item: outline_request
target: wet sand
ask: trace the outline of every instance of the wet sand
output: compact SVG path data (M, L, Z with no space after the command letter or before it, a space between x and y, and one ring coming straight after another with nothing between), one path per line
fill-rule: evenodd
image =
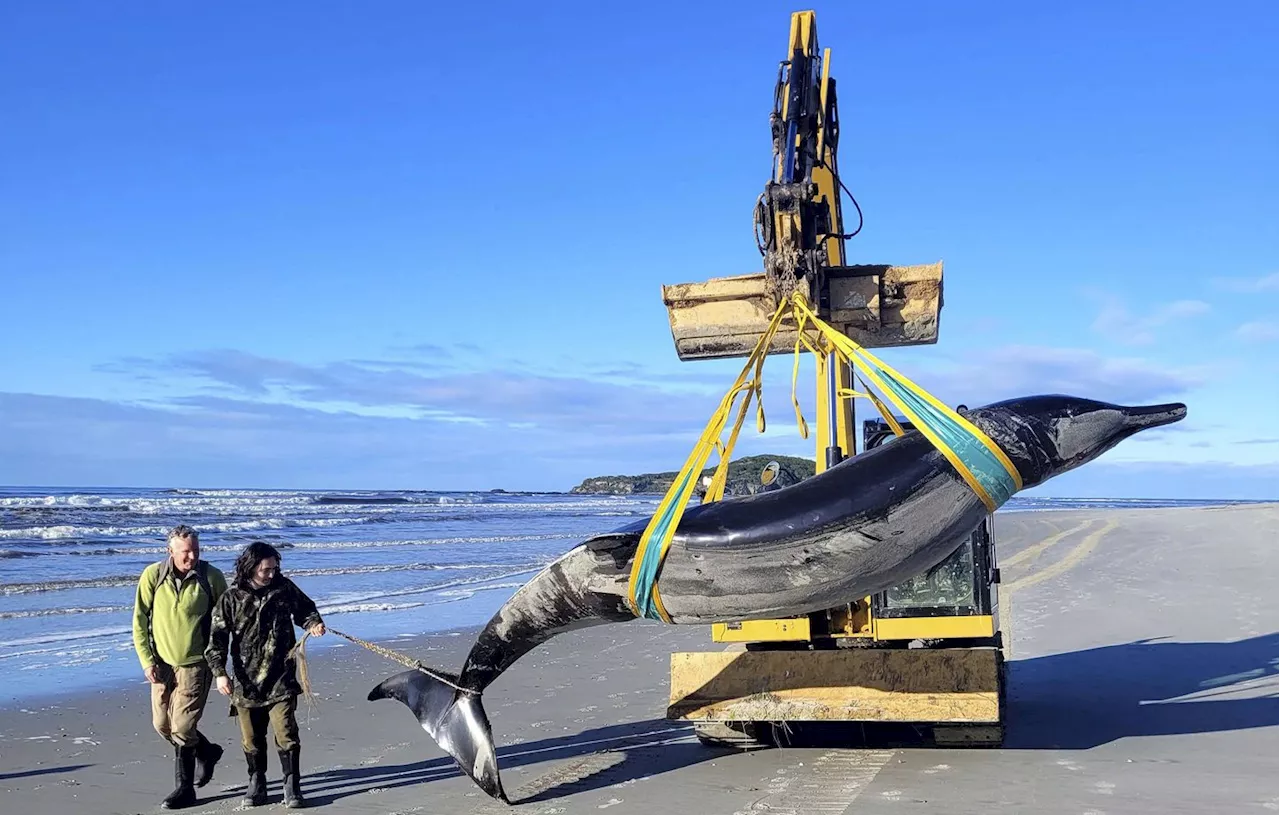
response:
M647 813L668 809L714 815L936 812L1148 813L1277 811L1277 507L1272 504L1225 508L1075 511L1000 515L996 531L1003 578L999 601L1011 668L1006 746L998 750L790 748L734 752L702 746L685 723L666 720L668 655L675 650L718 649L706 627L669 627L645 621L560 636L520 661L484 694L513 808L488 799L436 748L402 705L364 700L369 689L400 666L349 644L312 651L310 665L317 704L301 708L303 789L314 810L339 813ZM20 676L4 676L0 699L0 799L4 813L153 813L172 786L172 753L149 728L148 687L139 681L39 703L5 703ZM201 728L228 751L192 813L235 811L244 788L245 768L225 699L214 698ZM471 631L458 636L402 639L389 644L434 665L455 669L471 643ZM273 755L269 771L270 810L280 811L279 766Z

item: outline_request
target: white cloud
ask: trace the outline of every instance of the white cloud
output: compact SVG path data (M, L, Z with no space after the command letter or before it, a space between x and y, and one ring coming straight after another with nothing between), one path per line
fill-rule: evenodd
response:
M0 435L0 483L312 488L531 489L567 489L588 476L640 467L653 471L677 469L697 436L697 428L689 428L686 436L637 432L614 434L480 425L328 412L305 407L197 397L167 408L131 405L96 399L0 393L0 424L16 432Z
M1108 357L1091 350L1035 346L1010 345L971 355L943 369L931 368L912 376L917 382L949 403L961 402L973 406L1008 398L1047 393L1056 393L1127 404L1138 404L1174 398L1204 383L1208 376L1198 368L1166 366L1137 357Z
M1272 290L1276 290L1280 285L1280 273L1273 273L1255 278L1235 277L1214 277L1211 282L1214 287L1233 293L1251 293Z
M1181 300L1157 305L1146 315L1134 313L1118 298L1108 297L1092 326L1094 330L1117 342L1133 345L1147 345L1156 342L1157 329L1171 325L1176 327L1181 323L1189 321L1208 313L1211 309L1208 303L1197 300Z
M699 393L694 381L672 376L670 383L598 376L556 375L513 367L484 370L427 371L393 362L343 361L309 365L232 350L212 350L185 354L158 362L130 361L133 367L179 375L192 384L174 400L192 406L202 399L232 399L356 412L437 420L467 420L498 425L520 423L563 432L624 433L680 433L699 416L708 416L715 403ZM129 373L123 369L100 366L100 370ZM619 378L630 372L618 371Z
M529 428L515 432L437 422L329 413L303 408L226 400L161 409L98 400L0 393L0 424L16 431L0 435L0 483L84 485L378 489L567 489L593 474L674 471L684 459L696 433L675 437L574 434ZM1124 446L1101 460L1050 481L1033 493L1072 496L1127 497L1276 498L1277 463L1240 464L1238 454L1201 461L1123 460ZM761 439L745 431L737 454L790 452L813 455L812 442Z
M654 472L679 468L737 370L726 363L719 378L710 369L681 376L678 362L666 370L625 364L571 376L501 366L490 370L432 371L390 360L305 364L229 350L199 352L161 361L135 360L100 368L127 377L142 371L159 375L164 391L134 379L130 402L0 394L0 424L15 431L0 441L0 475L13 483L221 484L230 486L487 488L566 489L586 477L611 472ZM1001 399L1053 392L1128 404L1170 401L1207 379L1197 369L1164 366L1139 358L1105 356L1089 350L1007 345L941 365L937 356L904 366L904 372L947 403L976 406ZM800 440L791 399L791 358L774 356L767 365L764 392L769 434L756 434L754 410L747 418L735 453L813 453L817 423L811 359L802 365L797 394L812 435ZM1149 458L1174 457L1154 440L1140 448ZM874 415L860 400L859 420ZM1239 454L1266 446L1236 447ZM1168 447L1186 448L1170 437Z
M1247 341L1258 342L1275 341L1280 338L1280 326L1274 321L1253 321L1244 323L1237 328L1234 333L1237 338Z

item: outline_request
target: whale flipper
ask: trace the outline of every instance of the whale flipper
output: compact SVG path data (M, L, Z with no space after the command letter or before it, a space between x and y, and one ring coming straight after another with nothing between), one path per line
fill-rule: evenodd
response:
M463 771L490 796L509 803L500 780L491 728L478 692L464 692L437 678L415 669L391 676L368 693L368 700L395 699L406 705L413 712L423 728L458 764ZM455 686L458 678L443 673Z

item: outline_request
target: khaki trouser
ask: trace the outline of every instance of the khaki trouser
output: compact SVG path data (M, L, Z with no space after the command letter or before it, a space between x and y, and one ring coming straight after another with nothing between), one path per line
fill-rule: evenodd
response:
M158 666L157 677L160 681L151 685L153 727L160 736L176 746L196 746L199 741L197 726L203 712L211 684L211 671L204 662L188 667L178 667Z
M266 751L266 736L268 721L274 733L276 745L279 751L287 751L299 745L299 732L295 714L297 697L293 696L284 701L262 707L236 707L241 732L243 749L246 754L258 754Z

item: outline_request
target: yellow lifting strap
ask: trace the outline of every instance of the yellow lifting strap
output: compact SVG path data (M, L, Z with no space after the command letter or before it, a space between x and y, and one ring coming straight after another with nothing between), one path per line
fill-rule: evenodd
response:
M983 502L989 512L994 512L1022 487L1021 476L1016 467L1001 448L981 430L948 406L816 316L802 296L798 294L791 300L799 330L803 331L806 322L811 322L834 348L838 357L855 367L869 379L947 459ZM887 414L882 405L878 405L883 413ZM900 426L894 429L900 435ZM890 419L891 426L898 424Z
M636 616L671 622L657 591L657 573L712 450L719 452L720 460L704 500L717 501L723 496L730 457L753 396L757 400L757 430L764 432L765 422L761 399L763 363L771 341L786 314L791 313L797 329L793 368L792 399L801 436L807 438L809 433L795 394L801 346L816 354L831 352L866 376L862 383L866 393L842 389L840 397L868 397L898 436L904 432L899 422L867 385L869 379L947 459L992 513L1023 485L1019 473L1005 453L977 427L816 316L801 292L795 292L790 300L780 304L738 377L703 430L702 436L667 491L641 537L631 570L627 601ZM719 440L738 396L746 393L727 444ZM820 347L806 336L806 326L812 326L820 335Z

